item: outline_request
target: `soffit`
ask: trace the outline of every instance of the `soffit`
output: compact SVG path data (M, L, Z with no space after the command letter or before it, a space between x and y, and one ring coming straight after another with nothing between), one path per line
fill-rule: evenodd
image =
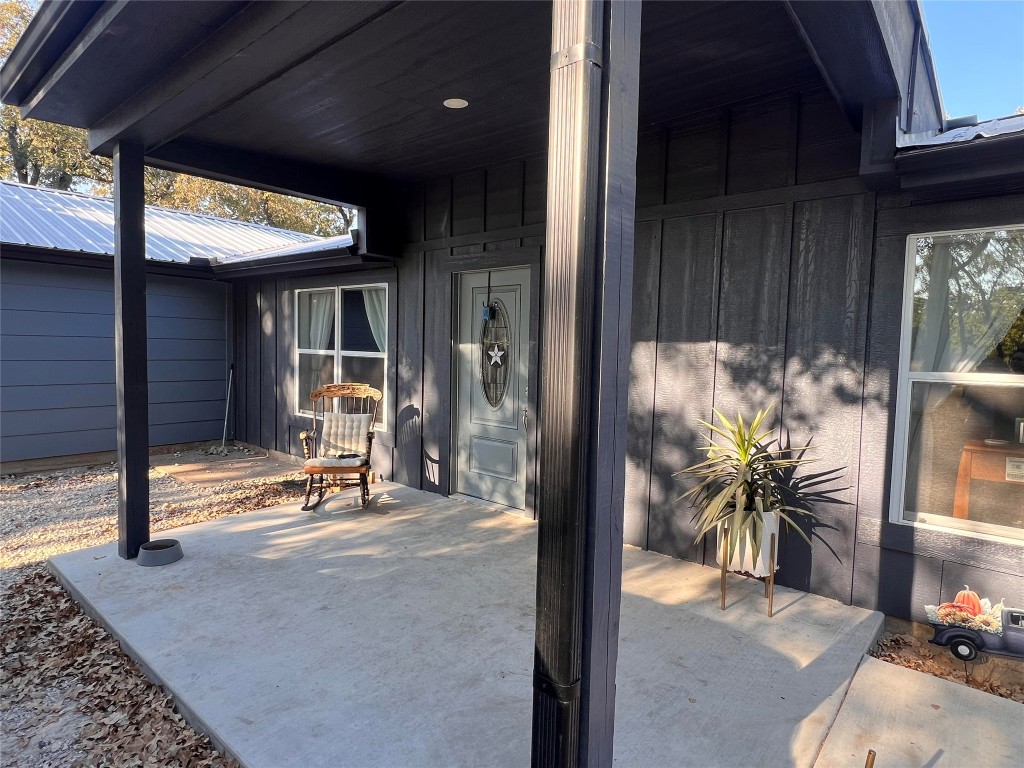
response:
M207 159L221 149L240 150L239 155L293 164L297 167L407 179L423 179L546 151L551 9L549 2L456 2L257 4L132 2L108 33L97 37L80 67L71 70L38 107L51 118L93 126L118 114L116 103L137 102L161 85L171 98L173 75L225 50L216 72L186 82L196 95L185 119L173 110L153 109L121 137L142 141L154 160L173 156L175 168L187 167L199 147ZM641 125L654 123L818 81L818 72L781 3L717 2L646 2L644 6L640 97ZM252 15L279 16L246 51L231 50L225 30ZM451 96L469 100L468 109L450 111L440 103ZM97 78L106 79L102 95L97 95Z

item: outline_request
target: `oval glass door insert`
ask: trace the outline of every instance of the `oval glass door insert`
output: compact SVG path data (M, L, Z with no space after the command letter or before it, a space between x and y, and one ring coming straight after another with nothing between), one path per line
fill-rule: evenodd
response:
M487 402L494 408L498 408L504 400L510 380L510 357L511 341L508 314L504 304L499 300L493 300L489 306L490 311L487 318L483 322L481 333L481 367L480 372L482 389Z

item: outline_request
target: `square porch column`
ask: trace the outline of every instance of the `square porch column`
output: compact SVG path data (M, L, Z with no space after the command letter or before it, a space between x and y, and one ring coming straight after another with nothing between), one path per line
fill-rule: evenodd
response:
M144 155L141 145L118 141L113 151L115 224L114 291L115 305L114 328L117 407L118 507L118 553L124 559L136 558L141 545L149 541L149 491L148 370L146 296L144 171Z
M537 513L539 525L532 765L536 766L611 766L622 563L623 496L630 329L641 3L622 0L555 0L553 11L541 380L541 424Z

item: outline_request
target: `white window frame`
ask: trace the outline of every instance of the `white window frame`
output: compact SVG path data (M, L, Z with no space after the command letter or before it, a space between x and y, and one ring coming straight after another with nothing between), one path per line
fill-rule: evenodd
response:
M991 231L1018 230L1024 229L1024 224L979 227L910 234L906 239L900 351L895 414L889 517L891 523L927 530L958 534L975 538L1024 545L1024 530L1016 531L1008 527L942 516L929 516L937 522L930 522L927 515L916 521L904 519L905 505L910 393L914 383L969 384L991 386L1023 386L1024 377L1014 374L927 372L910 370L910 360L912 349L914 286L916 275L916 240L923 238Z
M308 401L309 393L299 393L299 358L301 354L334 355L335 372L341 371L341 360L345 357L356 357L382 359L384 363L384 372L383 397L379 405L381 422L373 427L376 432L386 432L388 427L388 403L389 399L388 384L388 351L390 336L389 316L390 312L390 293L387 283L371 283L367 284L327 286L294 290L295 324L293 339L293 350L292 362L295 375L293 414L309 417L313 414L311 409L304 407L304 403ZM381 352L346 351L341 348L342 338L341 330L342 294L347 291L357 291L366 289L383 289L385 293L385 350ZM334 313L334 350L328 350L299 348L300 325L299 320L299 295L303 293L328 292L333 290L335 294Z

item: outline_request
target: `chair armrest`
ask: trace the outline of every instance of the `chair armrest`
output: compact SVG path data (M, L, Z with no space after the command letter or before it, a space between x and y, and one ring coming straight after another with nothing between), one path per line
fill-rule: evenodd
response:
M369 461L371 453L372 445L374 438L375 434L372 429L367 433L367 438L366 451L367 461Z
M315 458L316 448L315 437L316 439L316 430L311 431L304 431L300 433L299 437L303 447L303 454L305 459Z

